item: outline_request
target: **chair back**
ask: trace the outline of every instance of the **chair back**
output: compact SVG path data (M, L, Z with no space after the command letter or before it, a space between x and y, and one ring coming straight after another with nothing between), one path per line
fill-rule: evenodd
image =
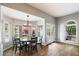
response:
M20 42L20 38L15 38L15 43L19 43Z
M13 43L15 45L20 45L21 47L21 43L20 38L14 38Z
M31 39L31 43L37 45L37 37L32 37Z

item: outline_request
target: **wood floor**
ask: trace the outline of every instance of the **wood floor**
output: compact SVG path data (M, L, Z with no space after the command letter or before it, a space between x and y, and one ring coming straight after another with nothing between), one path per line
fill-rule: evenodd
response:
M22 52L22 55L20 56L79 56L79 46L76 46L63 43L53 43L49 45L45 47L44 46L41 50L40 46L38 46L38 52L35 51L31 52ZM11 56L15 54L12 53L12 49L7 49L9 50L4 51L4 56ZM17 52L16 56L18 56L20 54Z

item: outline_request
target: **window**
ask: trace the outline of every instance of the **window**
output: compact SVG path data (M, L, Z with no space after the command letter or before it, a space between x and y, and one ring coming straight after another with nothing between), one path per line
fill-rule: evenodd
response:
M4 39L6 43L8 43L10 39L10 26L9 22L5 21L4 21L3 25L4 24L3 28L4 26L3 30L4 32L3 31L4 37Z
M76 39L76 22L72 20L73 21L68 21L66 24L66 40L68 40L75 41Z

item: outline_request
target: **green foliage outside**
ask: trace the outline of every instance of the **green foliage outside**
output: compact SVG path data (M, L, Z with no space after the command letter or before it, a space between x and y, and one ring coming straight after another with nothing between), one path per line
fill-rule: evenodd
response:
M67 31L69 35L76 35L76 26L66 26L66 31Z
M71 21L66 24L75 24L75 22L73 21Z
M71 25L73 26L66 26L66 30L69 35L76 35L76 24L75 26ZM67 25L71 24L75 24L75 22L71 21L67 23Z

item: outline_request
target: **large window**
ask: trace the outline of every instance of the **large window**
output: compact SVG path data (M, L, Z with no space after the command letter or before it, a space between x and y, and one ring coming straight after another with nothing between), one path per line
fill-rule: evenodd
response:
M5 41L5 43L8 43L10 40L10 24L7 19L7 21L4 20L3 24L4 26L3 25L3 30L4 32L3 33Z
M70 40L73 41L74 40L75 42L76 38L76 22L74 21L68 21L66 24L66 40Z

